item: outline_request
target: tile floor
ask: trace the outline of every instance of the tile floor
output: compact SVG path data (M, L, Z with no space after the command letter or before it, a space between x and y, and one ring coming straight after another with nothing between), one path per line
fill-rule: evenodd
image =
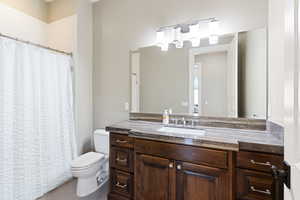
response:
M60 187L50 192L38 200L107 200L108 186L108 184L105 184L104 186L94 193L86 197L82 198L77 197L76 194L76 180L71 180L73 181L68 182Z

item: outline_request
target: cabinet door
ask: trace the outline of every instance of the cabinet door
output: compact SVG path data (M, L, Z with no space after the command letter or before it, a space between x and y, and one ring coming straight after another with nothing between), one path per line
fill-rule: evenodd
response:
M174 162L167 159L141 154L136 154L135 173L135 199L140 200L175 200L175 176Z
M179 200L230 200L230 180L229 182L230 177L227 170L209 167L205 166L182 162L176 162L176 199Z

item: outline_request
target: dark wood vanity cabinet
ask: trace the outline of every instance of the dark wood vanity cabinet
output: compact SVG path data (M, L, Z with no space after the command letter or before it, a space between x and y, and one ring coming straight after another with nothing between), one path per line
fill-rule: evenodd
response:
M237 152L198 147L143 139L138 139L115 133L111 133L110 164L110 189L109 200L198 200L272 200L273 186L273 180L270 169L270 165L275 165L280 167L283 159L281 155L258 153L243 151Z

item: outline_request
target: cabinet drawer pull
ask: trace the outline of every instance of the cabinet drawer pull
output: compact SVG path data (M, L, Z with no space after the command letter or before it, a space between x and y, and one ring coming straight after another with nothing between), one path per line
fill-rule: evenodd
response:
M125 158L126 159L116 158L116 161L120 162L127 163L127 159Z
M271 193L269 189L264 190L266 191L256 189L254 188L256 187L252 186L250 187L253 192L261 193L264 194L271 195Z
M170 162L169 167L169 168L173 168L174 167L172 162L171 164Z
M127 184L120 184L118 181L117 184L115 186L123 189L127 187Z
M269 166L271 167L271 163L269 162L261 163L263 162L257 162L253 160L251 160L251 163L255 165Z
M118 143L125 144L123 143L127 143L129 142L125 140L121 140L117 139L116 142Z

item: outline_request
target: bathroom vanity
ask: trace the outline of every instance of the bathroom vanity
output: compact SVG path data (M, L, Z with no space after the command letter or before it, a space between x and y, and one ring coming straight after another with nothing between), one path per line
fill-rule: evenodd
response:
M180 134L180 129L169 132L162 132L164 126L158 122L133 121L129 120L107 127L110 134L110 187L109 200L200 200L270 200L275 199L275 195L281 195L276 184L271 172L271 166L283 168L283 139L278 130L259 130L237 129L214 127L196 127L201 134L195 135Z
M115 124L106 128L110 133L110 167L111 189L109 195L109 200L256 200L282 200L282 185L277 175L278 169L283 169L283 129L267 120L270 115L268 104L268 73L267 28L262 28L245 30L241 27L234 32L218 35L218 41L213 42L211 35L202 35L216 19L203 24L203 20L190 22L183 22L174 26L166 26L161 28L156 32L158 41L155 45L145 46L130 51L130 120ZM196 45L194 40L186 41L180 45L182 38L186 39L193 30L198 30ZM161 122L165 122L169 126L164 126Z

